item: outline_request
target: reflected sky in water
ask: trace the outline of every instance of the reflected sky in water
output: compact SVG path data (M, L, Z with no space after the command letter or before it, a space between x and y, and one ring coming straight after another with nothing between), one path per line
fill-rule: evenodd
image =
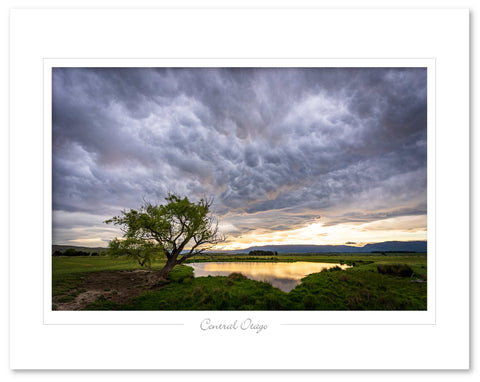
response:
M243 274L250 279L267 282L283 291L288 292L295 288L301 281L301 279L310 274L320 272L324 269L332 268L337 266L343 269L349 268L349 266L336 263L298 262L293 262L289 263L283 262L208 262L206 263L194 263L185 264L194 268L194 277L218 276L227 276L234 272Z

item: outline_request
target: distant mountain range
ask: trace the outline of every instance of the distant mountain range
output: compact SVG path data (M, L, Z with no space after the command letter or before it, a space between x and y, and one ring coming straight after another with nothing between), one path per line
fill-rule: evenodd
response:
M244 249L229 251L213 251L217 253L235 254L246 253L256 250L271 251L281 253L360 253L383 252L427 252L427 241L389 241L379 243L367 244L363 246L343 245L279 245L257 246L251 247ZM52 251L58 250L62 252L70 248L80 251L90 252L103 252L108 248L102 247L94 247L96 248L65 245L52 245Z
M360 247L351 245L279 245L257 246L251 247L244 249L224 252L235 254L246 253L256 250L271 251L281 253L360 253L383 252L427 252L427 241L389 241L385 242L368 244Z

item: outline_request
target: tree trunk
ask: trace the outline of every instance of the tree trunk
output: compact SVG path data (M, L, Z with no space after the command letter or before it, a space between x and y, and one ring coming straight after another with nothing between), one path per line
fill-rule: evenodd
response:
M149 279L150 283L154 284L154 285L158 284L162 284L167 281L168 276L170 272L174 267L177 263L177 262L176 258L171 257L173 258L168 259L165 265L161 270L150 275Z
M177 265L177 262L175 258L170 258L172 259L168 259L165 265L159 272L159 277L165 280L167 280L168 275L175 265Z

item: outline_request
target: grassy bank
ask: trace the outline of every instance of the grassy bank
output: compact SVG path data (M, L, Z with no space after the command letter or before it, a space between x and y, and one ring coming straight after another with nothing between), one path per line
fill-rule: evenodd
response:
M168 283L157 289L144 288L140 285L133 285L144 277L136 263L126 259L111 259L107 257L63 257L53 258L53 304L78 300L81 296L89 294L93 300L85 304L81 309L94 310L313 310L425 310L427 306L427 258L425 254L383 254L360 255L356 254L314 255L300 255L291 254L275 256L275 259L244 256L227 257L218 255L196 260L207 261L303 261L345 263L355 265L350 269L325 271L309 275L294 289L288 294L266 283L247 279L242 275L236 273L226 277L204 277L194 278L192 267L177 266L172 272ZM126 292L114 286L125 287L117 280L120 275L133 286ZM132 299L125 304L121 299L122 294L131 293ZM162 260L151 265L154 271L164 266ZM116 283L107 283L115 277ZM103 277L103 283L96 280ZM95 295L91 290L95 285Z

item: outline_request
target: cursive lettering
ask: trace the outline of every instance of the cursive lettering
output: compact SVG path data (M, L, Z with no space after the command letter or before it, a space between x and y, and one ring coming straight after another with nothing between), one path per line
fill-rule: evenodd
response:
M248 318L240 322L237 319L232 322L226 323L213 323L210 318L206 318L200 322L200 328L202 331L221 330L241 330L245 331L250 330L255 331L257 334L267 329L268 329L268 325L256 322L256 324L252 319Z

